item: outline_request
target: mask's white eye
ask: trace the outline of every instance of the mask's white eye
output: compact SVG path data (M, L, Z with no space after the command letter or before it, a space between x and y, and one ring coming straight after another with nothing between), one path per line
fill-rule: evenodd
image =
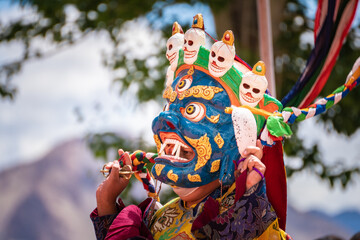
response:
M177 85L177 87L176 87L178 92L182 92L190 88L190 87L192 83L192 77L191 75L187 75L183 77L182 77Z
M186 106L186 108L181 108L181 112L184 117L194 122L197 122L203 119L206 114L206 107L201 103L195 103L193 102Z

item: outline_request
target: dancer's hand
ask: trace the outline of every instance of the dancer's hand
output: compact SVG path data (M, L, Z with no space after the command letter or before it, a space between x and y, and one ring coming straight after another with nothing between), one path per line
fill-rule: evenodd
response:
M118 160L106 164L106 169L111 169L109 176L101 183L97 189L96 193L97 207L99 216L102 216L116 213L117 209L116 208L116 200L119 194L125 189L129 182L129 179L121 178L119 172L120 168L120 164ZM122 160L124 165L128 165L132 166L131 160L128 152L125 152L121 149L118 150L119 155L123 155Z
M259 182L260 182L265 173L266 168L265 166L261 161L263 154L262 146L260 140L257 140L256 147L252 146L247 147L243 153L242 158L245 158L245 160L239 163L238 170L236 174L238 174L244 171L248 171L248 174L246 182L246 190L247 190ZM258 171L254 170L255 167Z

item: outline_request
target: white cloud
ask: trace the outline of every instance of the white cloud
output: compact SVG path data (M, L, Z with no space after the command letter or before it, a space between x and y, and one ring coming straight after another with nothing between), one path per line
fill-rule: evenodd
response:
M296 208L303 211L312 210L316 209L317 210L323 211L329 214L336 214L344 210L355 209L360 210L359 202L360 196L360 177L356 176L353 182L345 189L344 189L337 183L333 189L329 189L329 184L321 180L312 174L306 171L296 175L288 181L288 193L289 203Z
M159 109L158 105L149 103L146 108L135 108L135 104L132 96L125 96L119 99L117 86L113 86L110 72L102 65L100 52L110 47L105 35L94 35L89 37L83 42L46 59L33 61L25 65L20 74L14 78L14 82L19 88L19 93L14 102L0 101L2 112L0 116L0 156L1 154L0 166L10 166L20 161L25 161L39 157L58 142L76 136L83 136L86 132L106 130L115 131L124 129L131 134L147 130L151 133L151 121L157 111L151 115L151 109ZM74 110L78 106L85 117L84 123L78 123ZM2 47L0 55L10 56L12 53ZM151 141L152 134L147 134L145 138ZM94 107L100 105L100 109Z

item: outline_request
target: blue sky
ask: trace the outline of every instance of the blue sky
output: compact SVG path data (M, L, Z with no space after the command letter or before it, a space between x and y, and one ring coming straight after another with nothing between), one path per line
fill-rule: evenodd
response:
M162 108L159 103L151 102L142 107L136 107L136 101L131 97L132 93L119 98L118 93L118 86L111 83L113 74L103 67L101 61L101 52L109 50L110 45L105 35L90 35L85 41L44 60L33 61L25 65L20 74L15 76L14 82L19 88L19 94L14 102L6 101L0 101L0 169L31 161L40 157L61 141L65 141L74 137L82 136L90 131L114 131L129 134L137 133L143 134L148 141L152 143L151 121ZM304 210L315 208L333 213L349 208L357 208L360 212L360 206L358 202L360 198L360 177L356 177L354 181L345 192L337 185L334 190L330 190L328 185L307 172L304 172L289 180L289 202L299 209ZM344 165L359 164L358 158L360 150L357 146L360 141L359 130L352 138L348 138L334 134L328 134L323 125L318 125L315 120L308 120L301 124L299 134L309 146L315 142L319 142L324 154L324 158L329 163L334 163L340 159ZM209 8L203 5L187 9L186 14L178 14L164 13L180 19L179 22L192 21L192 16L199 12L204 13L205 22L210 33L214 36L214 23ZM14 6L9 7L8 2L0 0L0 20L13 18L25 13ZM14 58L20 51L20 45L16 44L0 45L0 62ZM82 123L78 122L74 109L79 107L86 118ZM131 33L140 36L147 31L146 24L140 24L139 32ZM158 40L155 32L148 40L149 42ZM297 159L285 159L288 164L296 164Z

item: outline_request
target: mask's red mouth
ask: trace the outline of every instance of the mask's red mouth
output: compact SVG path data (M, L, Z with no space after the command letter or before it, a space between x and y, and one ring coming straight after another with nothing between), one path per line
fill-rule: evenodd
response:
M259 98L256 98L252 97L251 93L247 93L245 94L241 92L240 93L241 97L247 102L249 103L253 103L259 100Z
M195 153L192 148L185 143L176 133L170 132L160 132L160 137L162 144L159 153L159 157L165 159L166 159L172 162L180 162L184 163L189 162L195 157Z

